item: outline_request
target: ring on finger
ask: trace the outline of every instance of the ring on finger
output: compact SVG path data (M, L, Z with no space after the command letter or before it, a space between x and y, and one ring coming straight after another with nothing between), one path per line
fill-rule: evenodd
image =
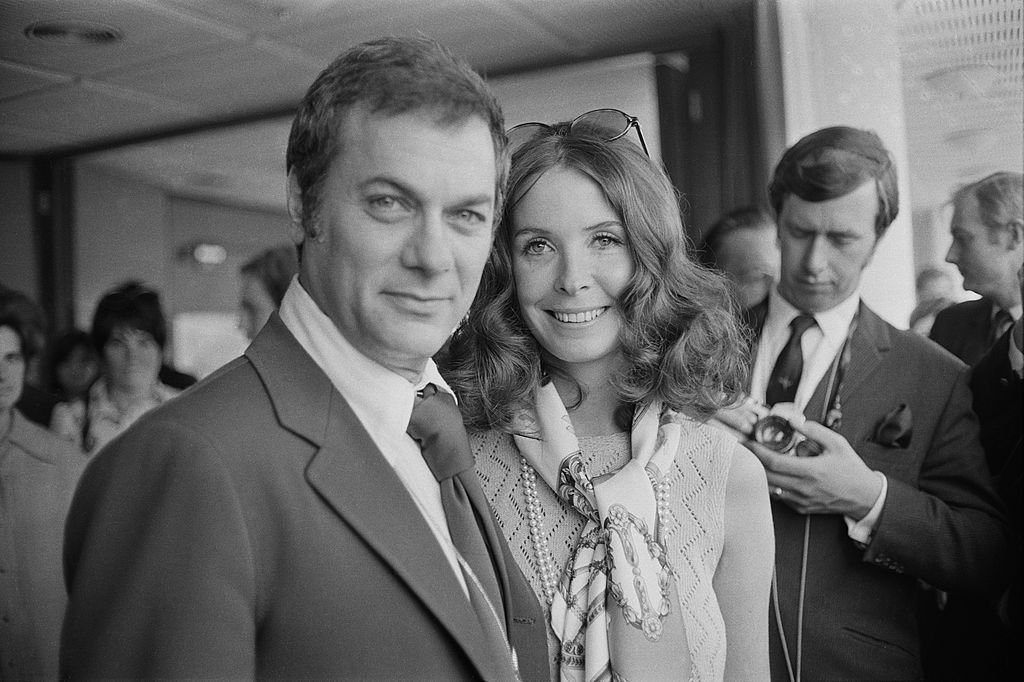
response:
M773 492L776 497L782 497L784 493L783 489L780 487L775 487L772 492Z

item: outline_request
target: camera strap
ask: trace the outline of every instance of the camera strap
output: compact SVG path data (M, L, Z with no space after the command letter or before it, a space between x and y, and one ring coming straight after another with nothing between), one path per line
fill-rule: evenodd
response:
M805 602L806 576L808 565L810 530L812 515L806 515L804 519L799 588L797 609L795 667L793 658L790 653L784 630L778 591L776 574L773 570L771 594L774 614L790 682L801 682L802 672L803 619ZM859 319L859 309L851 321L844 342L829 368L823 403L820 418L820 422L830 429L836 431L841 427L842 409L840 391L852 356L852 341Z

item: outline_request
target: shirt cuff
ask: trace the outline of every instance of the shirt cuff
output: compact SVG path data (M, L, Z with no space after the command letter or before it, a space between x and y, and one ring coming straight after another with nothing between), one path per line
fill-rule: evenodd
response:
M882 488L874 504L868 513L861 519L857 521L848 516L844 516L848 531L848 536L856 542L866 546L870 543L875 526L879 518L887 496L887 480L885 475L878 471L873 471L881 479Z

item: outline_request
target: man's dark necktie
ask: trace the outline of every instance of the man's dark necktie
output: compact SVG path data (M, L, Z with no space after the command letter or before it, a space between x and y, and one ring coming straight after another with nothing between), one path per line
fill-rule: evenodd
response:
M407 432L419 445L425 461L440 485L442 503L453 545L461 558L460 562L471 602L482 628L490 641L501 641L507 650L508 641L504 631L501 594L488 546L466 491L465 485L477 485L467 435L459 412L452 397L428 383L416 398Z
M1004 309L1000 308L996 311L992 321L990 337L988 341L988 347L991 347L1012 325L1014 321L1012 315Z
M803 357L801 345L801 338L805 331L816 324L814 317L810 315L800 314L790 323L791 333L790 338L782 350L774 366L766 388L766 402L769 407L780 402L793 402L797 391L803 368Z

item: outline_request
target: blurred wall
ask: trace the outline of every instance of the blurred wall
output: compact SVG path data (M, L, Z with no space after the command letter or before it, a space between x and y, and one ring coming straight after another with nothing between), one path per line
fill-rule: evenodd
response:
M168 198L161 190L132 180L80 166L76 167L74 187L74 260L76 264L74 293L76 326L88 330L96 303L106 290L128 279L137 279L163 293L168 289L169 277L165 254Z
M0 282L9 287L24 292L35 300L39 301L39 273L32 230L33 222L31 200L31 165L27 162L0 162L0 239Z

